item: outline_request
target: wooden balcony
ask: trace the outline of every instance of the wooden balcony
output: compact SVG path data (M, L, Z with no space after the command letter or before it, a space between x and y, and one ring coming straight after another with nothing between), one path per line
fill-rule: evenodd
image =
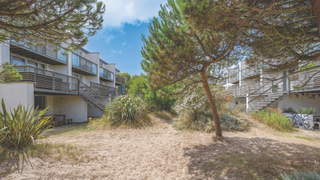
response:
M73 53L72 56L72 71L83 75L87 75L92 76L97 75L97 64L94 63L78 55Z
M57 50L57 46L47 43L46 42L45 46L39 47L30 47L24 44L18 42L12 41L10 43L10 52L13 53L30 58L38 61L54 65L66 65L67 63L67 55L63 55L64 50L62 49L61 48L58 52Z
M105 96L110 96L112 97L117 95L116 88L111 87L104 85L92 82L90 82L90 86L93 90L94 89L101 94Z
M23 81L34 82L35 84L35 92L37 92L47 94L78 94L78 83L79 83L78 79L73 77L62 74L49 71L31 66L14 66L23 77Z
M119 76L120 75L116 75L116 84L119 85L124 86L125 84L125 79L124 78Z
M114 80L114 73L104 68L100 67L100 80L106 81L110 81L113 82Z

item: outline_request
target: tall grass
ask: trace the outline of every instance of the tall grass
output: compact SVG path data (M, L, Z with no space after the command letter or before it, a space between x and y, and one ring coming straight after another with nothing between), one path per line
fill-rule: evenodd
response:
M126 95L128 96L121 96L117 98L107 105L105 114L103 118L103 120L107 122L108 125L115 126L125 125L128 126L142 126L146 125L150 123L150 118L148 114L147 104L144 101L144 100L139 97L133 97L130 95Z
M292 124L292 122L284 115L282 115L282 111L278 109L268 108L265 110L261 110L257 112L252 111L251 113L253 117L264 123L269 126L277 130L282 131L289 131L293 129Z
M22 149L34 143L49 126L46 125L50 122L50 117L42 118L41 117L45 113L47 109L43 110L37 115L36 114L37 109L33 109L32 105L29 109L29 106L25 107L21 105L13 110L7 111L3 99L1 104L2 108L2 111L0 111L0 129L3 129L0 132L0 146L7 149Z

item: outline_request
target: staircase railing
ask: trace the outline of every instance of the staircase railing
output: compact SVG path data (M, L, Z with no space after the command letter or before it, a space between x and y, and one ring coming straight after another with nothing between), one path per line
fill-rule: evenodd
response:
M79 80L79 97L80 97L90 104L96 107L100 110L104 112L105 110L105 105L111 102L111 96L105 96L94 89L88 86L84 83Z

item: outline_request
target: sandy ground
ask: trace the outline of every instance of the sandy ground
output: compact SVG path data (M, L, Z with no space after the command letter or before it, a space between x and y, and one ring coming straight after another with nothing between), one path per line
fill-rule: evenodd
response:
M214 134L209 134L198 132L179 132L172 128L170 124L161 123L156 126L143 129L100 130L72 132L63 132L69 128L57 128L57 135L51 135L45 140L54 143L63 143L76 145L84 149L80 155L87 158L83 161L61 160L29 158L28 163L23 166L13 160L4 161L0 165L0 175L7 173L3 179L120 179L167 179L230 179L234 180L249 179L274 179L284 172L291 172L295 169L300 170L308 170L312 169L320 172L320 131L306 131L298 130L292 133L280 133L271 129L260 123L249 119L251 127L249 131L243 132L223 132L226 142L217 142L213 141Z

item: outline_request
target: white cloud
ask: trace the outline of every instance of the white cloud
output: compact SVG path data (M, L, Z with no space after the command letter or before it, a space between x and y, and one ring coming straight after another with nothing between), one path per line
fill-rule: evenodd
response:
M117 50L112 50L110 51L114 54L122 54L122 51L121 50L115 51Z
M111 40L115 38L113 35L109 35L105 36L105 41L108 45L109 44Z
M126 42L124 42L121 44L125 46L126 44Z
M158 12L160 9L160 4L166 4L168 0L102 0L106 6L106 10L104 16L104 28L117 28L122 27L122 25L126 23L131 24L137 24L143 22L147 22L155 16L158 16Z

